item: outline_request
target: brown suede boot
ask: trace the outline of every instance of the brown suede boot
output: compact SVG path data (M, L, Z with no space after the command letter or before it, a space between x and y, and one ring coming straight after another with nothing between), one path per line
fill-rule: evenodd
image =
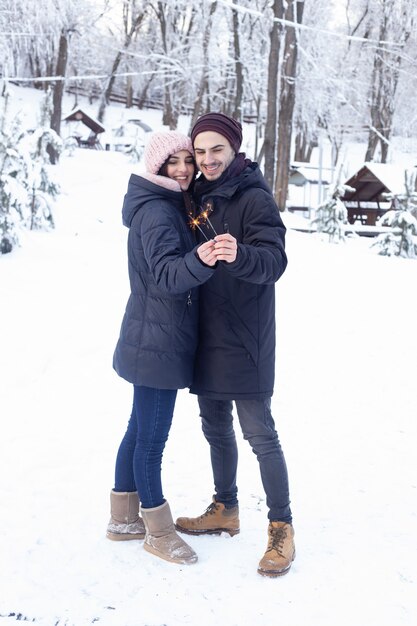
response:
M111 512L111 517L107 529L106 535L108 539L119 541L144 539L145 535L145 527L143 521L139 516L139 501L137 492L115 492L113 489L110 494Z
M240 532L239 517L239 507L237 506L229 509L225 508L224 504L216 502L214 498L212 503L203 514L195 518L181 517L176 520L176 529L181 532L193 535L210 534L216 534L220 535L223 532L227 532L230 536L234 536Z
M168 502L166 502L158 507L146 509L140 508L146 528L146 533L144 545L145 550L161 558L171 562L182 564L191 564L196 562L198 558L193 549L177 534Z
M286 574L289 570L295 557L294 532L292 525L284 522L274 521L270 521L268 529L268 537L269 535L268 545L265 553L259 564L258 573L264 576L273 577L277 577Z

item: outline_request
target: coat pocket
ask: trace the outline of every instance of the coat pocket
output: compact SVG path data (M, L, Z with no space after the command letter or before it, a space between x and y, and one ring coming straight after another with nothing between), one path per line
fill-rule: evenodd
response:
M226 309L222 312L227 316L230 331L237 339L239 343L252 360L255 366L257 367L259 350L258 338L253 335L241 319L235 312L231 312L230 309Z

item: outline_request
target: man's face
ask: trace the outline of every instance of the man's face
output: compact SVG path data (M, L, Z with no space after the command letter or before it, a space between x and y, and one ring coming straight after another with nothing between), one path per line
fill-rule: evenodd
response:
M194 140L194 146L195 158L198 168L208 181L213 181L219 178L235 157L235 153L228 140L222 135L213 131L205 131L197 135Z

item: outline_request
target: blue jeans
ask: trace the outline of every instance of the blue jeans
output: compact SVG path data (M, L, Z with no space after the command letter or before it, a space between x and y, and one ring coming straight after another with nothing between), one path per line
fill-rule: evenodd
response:
M271 411L271 399L264 400L236 400L235 404L244 439L248 440L259 463L262 483L265 491L269 520L292 523L289 494L288 475L284 455L279 441ZM203 432L210 446L210 450L216 501L223 503L227 508L238 504L236 479L238 458L238 449L233 426L232 401L214 400L198 396Z
M177 390L170 390L150 388L142 386L134 386L134 396L132 412L125 435L120 445L116 459L115 478L115 491L122 492L131 491L137 491L143 508L153 508L161 505L165 502L162 490L161 475L162 456L171 426L176 398Z

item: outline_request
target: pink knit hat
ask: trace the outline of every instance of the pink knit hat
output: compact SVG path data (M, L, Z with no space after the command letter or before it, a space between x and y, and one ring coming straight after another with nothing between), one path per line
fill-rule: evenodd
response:
M189 151L191 155L194 155L192 144L190 138L176 131L168 131L164 132L156 132L152 133L145 148L144 157L146 172L157 175L161 167L171 155L180 151L185 150Z

